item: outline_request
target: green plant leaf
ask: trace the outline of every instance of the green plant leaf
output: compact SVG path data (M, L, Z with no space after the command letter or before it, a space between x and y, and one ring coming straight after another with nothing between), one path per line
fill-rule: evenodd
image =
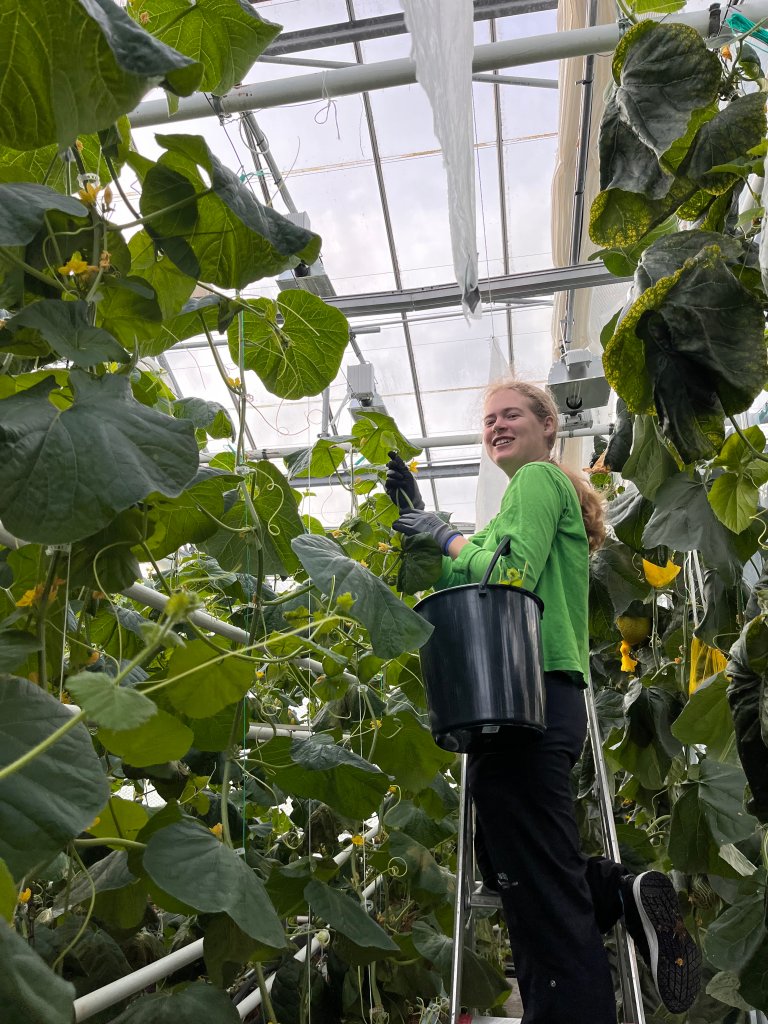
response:
M282 291L276 301L264 298L249 301L247 310L234 319L228 330L230 356L235 365L239 365L239 348L242 330L245 369L254 370L270 392L284 399L295 399L318 394L334 380L340 368L342 358L349 341L349 325L343 314L310 292L297 289Z
M216 661L221 657L202 640L193 640L174 651L168 664L167 678L170 682L163 690L164 697L179 711L191 718L207 718L241 699L254 681L255 666L247 661L232 657ZM173 683L175 677L184 676Z
M116 730L100 729L97 737L107 749L135 767L141 767L181 759L193 744L193 731L177 718L159 708L155 715L136 728Z
M111 276L103 279L100 288L100 300L97 307L97 318L99 325L116 338L131 351L157 332L163 314L155 291L141 276L127 275L122 277Z
M720 848L725 845L735 843L753 834L757 821L743 809L744 775L740 768L706 759L699 764L699 779L689 783L680 798L673 804L669 843L669 854L675 867L686 872L704 872L730 877L741 877L743 873L720 855Z
M29 150L18 150L0 147L0 179L11 182L26 180L46 185L68 196L67 167L71 160L71 150L60 153L57 144ZM111 182L112 178L103 155L99 135L110 133L117 144L108 147L113 165L118 173L124 164L130 142L130 124L127 117L123 116L105 133L84 135L77 140L79 156L87 173L96 174L102 186Z
M361 453L373 465L385 465L389 458L389 450L396 450L404 460L415 458L422 451L410 444L397 427L394 420L388 415L371 411L361 416L356 420L352 431L353 437Z
M74 1000L76 992L74 986L52 971L34 949L4 920L0 921L0 1000L8 1024L26 1024L33 1021L37 1024L70 1024L74 1018Z
M684 462L715 455L724 441L723 412L733 414L750 406L768 376L761 304L739 281L728 265L738 250L732 238L710 232L689 231L662 237L646 250L635 274L634 300L605 349L604 362L606 377L634 413L657 411L662 429L676 446Z
M8 922L12 922L17 904L17 888L7 866L4 861L0 860L0 917Z
M186 419L193 423L196 429L203 429L211 438L234 438L234 429L230 414L220 403L206 400L198 397L190 396L175 401L173 407L173 413L176 418Z
M31 183L0 184L0 247L24 246L30 242L44 225L46 212L59 211L73 218L84 218L88 216L87 208L78 200L69 196L63 196L48 186Z
M274 774L275 781L284 792L321 801L346 817L362 820L370 816L379 804L389 785L389 778L380 769L357 755L334 743L331 737L320 733L305 740L292 740L287 737L276 737L259 749L259 756Z
M143 859L144 869L156 884L172 896L205 913L226 912L246 934L276 950L285 949L286 941L283 929L262 883L251 868L238 855L198 822L186 818L154 833L149 840Z
M134 1002L116 1018L113 1018L112 1024L199 1024L204 1021L208 1024L240 1024L241 1018L227 993L202 982L194 982L181 991L158 992L143 996Z
M606 593L613 611L612 621L618 616L624 614L633 601L645 599L651 592L650 586L645 579L638 558L636 566L632 550L625 545L609 538L601 548L590 558L590 605L598 598L600 589Z
M748 527L758 508L759 488L745 475L726 472L715 479L708 494L708 501L720 522L734 533L740 533Z
M166 151L146 173L140 207L143 217L151 216L148 229L167 255L186 274L225 288L240 289L259 278L276 275L302 261L312 264L319 254L320 237L297 226L270 208L260 205L247 186L215 157L201 137L178 134L156 136L156 140ZM168 213L160 212L183 200L187 204ZM210 181L210 188L201 176L200 167Z
M369 630L373 651L378 657L389 659L422 646L432 633L432 627L396 597L382 581L356 562L344 555L332 539L313 535L306 535L292 540L292 546L314 583L323 593L339 595L350 594L353 602L348 614Z
M30 656L40 650L42 645L36 635L19 630L11 628L0 631L0 672L8 672L16 668Z
M295 495L281 471L266 459L257 463L255 467L257 491L253 503L263 528L262 532L265 560L265 572L283 575L294 572L300 567L292 546L293 539L304 535L305 529L299 513Z
M135 402L126 376L111 374L95 379L76 369L69 374L75 401L62 411L53 404L55 378L48 377L32 388L3 400L0 429L0 514L7 529L23 539L60 544L81 539L107 524L115 515L156 490L174 497L189 484L198 467L198 452L192 424L162 415Z
M709 678L699 685L672 726L672 733L684 744L706 744L708 755L722 761L734 746L734 725L726 695L728 683L725 673L721 672Z
M90 899L94 890L98 893L117 890L132 884L136 881L136 877L128 868L125 849L115 849L85 870L79 872L72 878L69 893L65 890L58 894L53 906L54 916L59 916L70 906L75 906Z
M711 192L723 193L739 179L739 174L713 172L714 168L739 158L762 140L766 132L766 120L765 103L759 92L734 98L711 119L701 126L692 146L680 164L679 173L693 179Z
M395 707L383 717L372 759L384 772L391 776L405 790L416 794L429 785L436 773L453 763L454 756L438 747L433 740L430 732L409 709Z
M202 66L168 47L137 26L121 8L107 0L63 0L53 9L41 0L30 0L22 6L13 5L4 13L0 35L0 65L6 69L0 90L0 102L6 113L0 133L1 144L20 150L31 149L57 142L62 149L74 143L77 136L110 127L118 117L131 111L147 91L159 84L183 96L197 89L202 75ZM32 108L36 116L28 116Z
M397 589L409 595L413 595L432 586L442 575L443 558L442 549L430 535L422 534L404 538L402 545L402 559L398 570Z
M87 367L103 361L129 362L130 356L110 334L101 328L91 326L88 319L88 307L85 301L66 302L59 300L43 300L31 304L6 322L5 330L18 337L22 343L41 337L54 352L78 366Z
M131 276L142 280L153 290L163 321L168 321L177 316L189 299L195 286L195 280L181 272L170 259L157 252L155 244L146 231L142 230L132 236L128 246L131 259ZM142 341L139 346L141 356L160 354L158 350L146 341ZM159 329L156 324L152 332Z
M626 32L613 56L613 76L618 85L616 100L623 119L635 132L642 142L662 158L676 141L684 137L696 112L711 106L717 97L721 76L721 66L717 55L709 50L699 34L691 27L679 24L658 24L652 21L642 21Z
M104 838L116 837L134 840L138 834L147 823L149 816L144 806L136 801L124 799L118 796L112 796L105 807L98 816L96 821L89 826L88 832L95 837Z
M715 516L708 501L706 489L701 480L682 472L667 479L658 489L655 496L656 508L643 532L643 542L649 549L661 544L677 551L700 551L708 565L720 570L726 580L733 582L737 560L730 546L728 535Z
M192 6L185 0L134 0L129 13L141 23L143 16L147 18L146 27L154 36L175 50L201 63L204 70L198 89L221 96L242 81L259 55L280 32L280 26L264 20L243 0L199 0Z
M175 498L166 498L161 495L150 495L151 508L148 514L150 531L146 541L148 547L155 559L164 557L176 551L184 544L200 544L220 529L215 519L222 520L224 516L224 494L235 486L239 478L227 473L201 466L191 485Z
M156 324L152 335L140 343L141 356L157 356L180 341L203 334L202 320L210 332L222 332L227 328L220 326L223 319L228 325L231 311L229 301L217 295L207 295L202 297L189 298L177 313L169 319L164 316L162 324ZM163 261L168 262L175 272L186 280L193 280L183 275L165 255Z
M463 956L462 971L462 998L472 1005L485 1009L501 1004L508 996L508 987L503 975L487 961L465 947ZM432 963L441 976L446 990L450 989L453 951L453 939L436 931L425 921L415 921L412 933L414 945L419 953L428 961Z
M81 722L32 760L0 782L0 854L15 877L21 877L36 865L41 866L91 823L109 796L108 785L87 729ZM3 675L0 679L0 768L5 768L71 721L72 712L31 681Z
M760 949L768 945L763 920L764 910L760 900L752 896L739 900L725 910L707 929L704 944L704 950L707 960L720 970L726 970L740 973Z
M386 932L375 922L355 899L342 893L319 881L313 879L305 886L304 895L314 913L361 948L378 950L384 955L390 952L397 952L399 948Z
M301 479L331 476L343 461L346 454L345 449L334 440L326 438L320 438L312 447L301 450L285 457L284 461L288 470L289 479Z
M67 690L86 713L98 726L117 731L136 728L141 725L157 712L157 708L153 701L138 691L129 687L117 685L113 678L101 672L82 672L67 679Z
M640 493L649 500L653 500L659 488L663 482L678 471L678 467L669 450L658 437L653 417L639 414L634 417L633 430L633 440L630 454L622 470L623 477L634 482Z

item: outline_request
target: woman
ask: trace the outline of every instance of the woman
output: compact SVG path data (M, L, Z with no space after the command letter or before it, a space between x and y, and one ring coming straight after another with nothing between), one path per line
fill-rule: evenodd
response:
M480 581L501 538L511 536L511 553L496 566L492 580L503 579L510 568L521 574L523 586L543 599L542 642L547 728L542 736L504 751L469 755L469 785L476 812L476 855L486 885L501 893L527 1024L616 1024L616 1006L608 959L600 937L623 916L630 933L651 970L662 1001L673 1014L683 1012L694 1002L700 983L701 955L683 926L673 884L659 871L633 876L624 867L604 858L586 858L581 852L569 780L586 738L586 713L582 690L588 677L588 595L589 554L605 539L601 502L587 481L560 468L551 458L559 416L550 395L531 384L509 380L492 385L486 394L482 439L489 456L510 478L498 516L469 540L435 513L425 512L414 478L394 452L388 467L386 490L402 511L393 528L406 535L429 533L444 549L444 566L438 589Z

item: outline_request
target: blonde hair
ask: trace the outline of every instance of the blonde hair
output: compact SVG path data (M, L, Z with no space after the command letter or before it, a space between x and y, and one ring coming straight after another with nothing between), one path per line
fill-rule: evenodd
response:
M580 505L588 541L590 553L596 551L603 543L606 535L603 500L586 477L559 464L550 455L550 461L559 467L572 483L576 492ZM531 410L540 422L544 423L551 416L555 426L551 435L546 437L550 453L555 444L559 415L557 407L549 392L530 383L512 378L503 378L494 382L486 389L484 397L485 402L502 390L513 390L527 399Z

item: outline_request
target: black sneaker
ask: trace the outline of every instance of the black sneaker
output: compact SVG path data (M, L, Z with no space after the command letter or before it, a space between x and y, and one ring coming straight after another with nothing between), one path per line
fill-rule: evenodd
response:
M662 1003L672 1014L684 1013L696 999L701 985L702 955L685 927L679 908L677 893L667 876L657 871L647 871L633 878L628 877L622 887L627 929L651 972Z

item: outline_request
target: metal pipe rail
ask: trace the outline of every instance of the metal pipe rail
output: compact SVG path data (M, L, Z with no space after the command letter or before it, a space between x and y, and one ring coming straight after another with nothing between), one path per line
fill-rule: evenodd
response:
M230 114L316 100L326 100L373 90L416 83L416 62L405 58L236 87L220 99L222 114ZM485 72L614 50L620 39L620 28L615 24L480 45L474 51L473 72ZM186 121L211 116L211 107L205 93L180 99L176 113L171 116L165 99L144 101L128 115L133 128ZM709 32L710 12L702 11L664 16L666 22L690 25L703 36ZM754 22L760 22L768 17L768 0L746 0L739 10ZM722 38L732 38L729 30Z

